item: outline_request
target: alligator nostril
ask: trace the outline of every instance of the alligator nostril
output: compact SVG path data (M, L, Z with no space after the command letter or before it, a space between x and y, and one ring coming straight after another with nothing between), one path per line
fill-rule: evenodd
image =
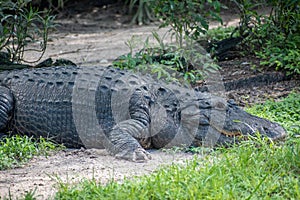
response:
M268 127L262 127L259 129L260 133L261 134L265 135L274 141L279 140L280 140L284 139L287 135L286 131L281 127L279 126L277 126L271 129Z
M275 129L276 132L278 136L274 138L276 139L274 140L278 140L285 139L287 137L287 133L281 126L277 126Z

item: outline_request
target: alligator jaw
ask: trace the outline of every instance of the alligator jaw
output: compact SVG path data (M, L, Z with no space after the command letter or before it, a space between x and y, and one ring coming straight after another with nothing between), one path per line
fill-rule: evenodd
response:
M227 131L223 129L221 129L217 126L215 126L212 124L210 124L211 126L212 127L216 130L221 134L225 136L226 137L231 137L229 138L236 137L240 137L244 135L239 131L234 131L230 132L232 131Z
M236 137L240 140L246 140L250 137L249 136L256 134L254 133L258 133L262 136L264 136L268 137L268 135L265 130L265 129L261 127L259 128L254 128L249 125L245 123L244 124L249 127L252 133L243 133L240 131L229 131L214 125L211 122L210 126L216 130L219 133L227 138L236 138ZM284 140L287 136L287 134L285 130L280 126L276 126L278 127L274 128L274 133L275 131L276 135L277 136L269 137L272 141L280 141Z

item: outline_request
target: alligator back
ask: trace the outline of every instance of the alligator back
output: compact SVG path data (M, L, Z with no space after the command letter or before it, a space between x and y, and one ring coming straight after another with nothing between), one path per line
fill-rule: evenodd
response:
M52 138L56 141L61 142L69 146L82 146L82 143L79 138L74 125L72 115L72 92L75 78L78 69L74 67L70 68L42 68L38 69L14 70L7 74L2 83L11 90L14 96L15 102L13 114L9 129L15 132L23 134L47 137Z
M47 137L64 144L68 147L76 147L85 146L89 148L94 147L101 148L105 139L105 132L110 131L117 122L122 121L129 118L128 110L130 97L135 88L139 87L148 81L131 73L108 67L71 67L53 67L32 69L16 70L0 74L1 81L2 85L9 88L14 96L15 103L12 118L7 128L14 132L22 134Z

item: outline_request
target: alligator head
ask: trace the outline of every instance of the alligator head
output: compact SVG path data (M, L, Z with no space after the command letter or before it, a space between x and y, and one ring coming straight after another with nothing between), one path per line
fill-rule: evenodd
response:
M193 145L197 146L202 145L209 146L220 145L224 145L226 146L246 139L250 136L257 136L258 133L262 137L267 137L274 141L285 138L287 134L283 127L282 127L277 123L249 114L241 108L232 100L227 101L220 97L213 96L209 98L201 98L197 100L197 104L198 109L193 108L193 109L186 107L186 111L182 110L183 118L183 126L190 127L196 123L198 128L194 133Z
M185 145L198 146L207 146L211 147L220 145L227 146L249 138L249 136L256 136L259 134L263 137L267 137L273 140L277 140L285 138L287 134L285 130L277 123L249 114L241 108L237 106L233 100L226 101L225 99L220 97L201 93L201 94L193 98L187 98L184 100L182 96L180 103L180 107L173 116L177 117L174 124L180 124L179 126L173 125L161 129L160 133L154 136L153 139L156 147L168 147ZM165 124L171 124L169 122Z
M287 134L285 130L277 123L249 114L241 108L236 105L233 100L226 101L224 98L207 93L182 92L177 92L173 90L174 93L170 92L166 92L167 95L159 101L161 106L155 108L151 118L152 138L152 145L156 148L179 146L207 146L211 147L216 146L227 146L249 138L249 136L256 136L259 134L263 137L267 137L273 140L277 140L285 138Z

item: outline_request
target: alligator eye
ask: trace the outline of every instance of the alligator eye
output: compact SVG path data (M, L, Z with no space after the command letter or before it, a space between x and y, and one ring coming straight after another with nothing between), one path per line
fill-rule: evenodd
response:
M225 104L221 102L217 102L216 104L216 108L223 109L227 108L226 107Z

